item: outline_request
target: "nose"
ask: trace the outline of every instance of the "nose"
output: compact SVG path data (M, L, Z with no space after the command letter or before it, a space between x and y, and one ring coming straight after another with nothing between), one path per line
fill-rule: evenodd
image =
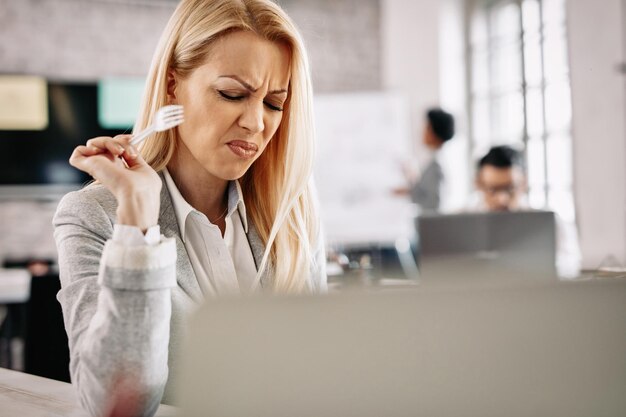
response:
M508 208L510 204L511 198L510 194L502 191L496 194L496 198L499 206L504 209L504 208Z
M264 130L264 123L263 119L264 113L263 103L249 102L245 107L244 111L241 115L238 122L239 126L243 128L252 134L258 133Z

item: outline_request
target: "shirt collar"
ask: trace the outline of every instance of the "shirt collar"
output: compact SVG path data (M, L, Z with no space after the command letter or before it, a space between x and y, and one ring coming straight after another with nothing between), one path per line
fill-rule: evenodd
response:
M167 168L163 170L166 186L172 199L172 203L178 223L182 241L185 242L185 228L186 220L190 213L198 211L188 203L180 193ZM237 180L229 181L228 188L228 209L226 217L231 217L238 208L245 233L248 233L248 227L246 210L241 187Z
M230 217L237 210L239 210L239 216L240 216L245 233L248 233L248 229L247 214L242 191L241 186L238 180L229 181L228 190L228 212L227 217Z

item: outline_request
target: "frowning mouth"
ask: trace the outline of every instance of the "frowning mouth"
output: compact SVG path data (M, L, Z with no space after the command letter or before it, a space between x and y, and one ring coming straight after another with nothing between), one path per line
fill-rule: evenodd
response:
M254 157L258 151L258 146L253 143L240 140L235 140L227 143L227 144L231 151L240 158L249 159Z

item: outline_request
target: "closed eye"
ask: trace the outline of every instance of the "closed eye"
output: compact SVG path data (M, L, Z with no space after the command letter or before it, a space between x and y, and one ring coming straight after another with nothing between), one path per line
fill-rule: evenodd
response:
M283 108L275 105L266 101L264 103L269 109L273 111L282 112L283 110Z
M227 94L227 93L223 91L219 91L220 96L228 100L235 101L237 101L242 99L246 96L240 95L235 95Z
M221 97L229 101L240 101L245 98L246 98L246 95L242 95L230 94L224 91L218 91ZM271 103L267 101L264 101L264 105L268 107L269 109L273 111L282 112L283 110L284 109L280 106Z

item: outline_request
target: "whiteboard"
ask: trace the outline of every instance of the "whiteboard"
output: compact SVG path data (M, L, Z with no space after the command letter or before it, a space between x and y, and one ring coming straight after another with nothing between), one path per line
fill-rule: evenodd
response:
M415 210L408 198L393 196L391 189L406 185L400 166L411 149L410 121L408 100L400 94L383 92L361 92L326 95L316 95L314 102L317 154L314 174L322 211L322 222L327 242L331 244L392 244L399 238L409 238L413 236L413 217Z

